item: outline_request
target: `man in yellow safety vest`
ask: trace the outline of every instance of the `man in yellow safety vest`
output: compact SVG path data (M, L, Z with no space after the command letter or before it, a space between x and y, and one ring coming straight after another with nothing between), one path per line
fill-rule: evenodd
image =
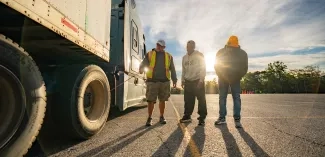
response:
M146 73L147 79L146 83L147 87L146 92L146 97L148 104L148 118L145 126L152 126L152 118L151 118L157 98L157 96L159 100L160 118L160 124L166 124L166 121L164 117L165 103L170 96L170 79L173 83L173 87L176 87L177 78L172 55L164 50L166 45L164 40L158 40L156 44L156 48L151 51L147 53L144 59L140 64L139 73L142 74L145 68L147 69Z

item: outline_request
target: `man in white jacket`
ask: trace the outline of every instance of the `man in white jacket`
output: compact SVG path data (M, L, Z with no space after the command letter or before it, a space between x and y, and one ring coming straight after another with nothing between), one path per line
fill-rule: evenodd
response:
M191 116L193 112L195 104L195 98L199 99L198 100L198 113L200 117L198 118L199 122L199 125L204 125L207 114L206 100L205 93L205 84L204 82L206 74L206 67L204 57L204 55L195 49L195 41L191 40L187 42L187 54L183 56L182 63L182 86L184 89L184 115L180 122L182 123L191 122Z

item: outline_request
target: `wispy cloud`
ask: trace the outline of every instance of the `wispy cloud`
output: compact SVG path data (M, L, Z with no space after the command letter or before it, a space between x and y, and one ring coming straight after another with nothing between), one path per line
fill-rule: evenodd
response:
M301 67L306 64L312 64L320 61L318 58L308 57L311 52L307 52L308 48L313 48L318 47L320 50L314 55L325 55L321 53L325 47L325 0L315 0L311 1L305 0L262 0L247 0L243 1L239 0L157 0L137 0L138 11L144 26L148 42L153 44L159 38L163 38L167 41L171 40L173 44L169 47L174 55L181 57L185 52L185 47L186 41L191 39L196 41L199 50L208 56L214 56L218 49L222 48L225 44L230 35L238 35L241 47L248 53L250 57L255 57L250 59L250 66L264 69L269 61L271 62L277 59L283 59L287 63L293 66ZM296 60L300 60L299 64L293 64ZM179 61L177 66L180 66ZM302 57L301 59L296 57Z
M296 50L283 50L272 52L266 52L259 54L248 54L249 58L267 57L277 56L282 54L295 55L301 55L316 54L321 53L325 51L325 46L316 46L314 47L307 47L302 49Z
M321 0L308 2L300 0L286 0L288 1L278 0L267 1L251 0L242 1L236 0L222 0L218 1L208 0L204 1L200 0L180 0L176 1L172 0L137 0L144 27L150 28L147 34L151 40L163 36L167 39L176 39L180 44L185 46L186 41L190 39L196 40L200 49L205 52L214 52L225 44L228 37L233 34L238 35L242 46L248 52L253 54L279 50L284 49L300 49L309 46L314 46L325 45L324 37L325 35L325 7L325 1Z
M293 55L287 54L272 56L261 57L253 58L249 58L249 71L251 71L264 70L267 66L267 64L276 61L281 61L285 63L288 67L290 69L302 68L308 65L312 65L319 66L320 69L324 71L325 69L325 51L315 54L307 54Z

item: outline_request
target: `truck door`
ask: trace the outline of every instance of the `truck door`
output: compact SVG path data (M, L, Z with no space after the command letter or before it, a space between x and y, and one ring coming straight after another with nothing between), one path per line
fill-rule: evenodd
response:
M139 29L135 21L132 18L131 22L130 27L131 25L131 30L130 32L131 34L130 53L131 62L130 67L130 72L135 75L136 78L132 79L131 78L132 82L129 82L128 95L127 99L128 98L130 100L134 100L139 99L137 100L142 100L143 96L143 81L141 76L139 73L139 66L143 58L143 45L141 41L139 35L140 37Z
M125 1L124 20L124 64L125 70L127 74L124 78L124 80L128 80L124 85L124 101L123 106L119 107L124 109L131 106L137 105L142 103L145 97L144 92L144 81L142 80L143 76L139 74L139 67L141 62L143 58L143 53L144 45L143 47L142 29L141 22L136 10L136 5L134 0Z
M139 32L137 24L135 23L133 19L131 21L131 69L132 73L138 74L139 70L139 66L141 62L142 54L142 45L139 44Z

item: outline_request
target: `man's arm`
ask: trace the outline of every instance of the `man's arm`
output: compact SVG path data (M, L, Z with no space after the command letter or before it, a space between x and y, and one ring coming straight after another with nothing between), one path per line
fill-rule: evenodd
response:
M243 66L242 64L243 68L241 72L241 77L242 77L247 73L248 69L248 57L247 53L243 50L242 49L243 53L242 57L243 61Z
M148 52L145 56L145 57L141 63L140 62L139 73L142 74L143 72L145 67L148 67L149 65Z
M200 82L204 82L206 74L206 65L203 53L200 53L199 59L200 65Z
M175 68L173 60L173 58L171 55L171 61L170 65L171 77L174 84L178 83L177 82L177 77Z
M183 85L185 81L185 80L184 76L185 78L185 71L184 60L184 56L182 59L182 71L181 80Z

